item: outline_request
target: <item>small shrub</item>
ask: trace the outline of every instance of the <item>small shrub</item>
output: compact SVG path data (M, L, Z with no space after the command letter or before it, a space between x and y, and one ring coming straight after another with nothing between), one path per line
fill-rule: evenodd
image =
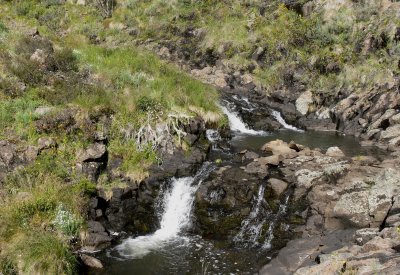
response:
M68 72L72 72L70 71L77 72L78 70L78 62L77 57L74 53L72 49L68 48L64 48L56 52L55 50L55 52L51 62L55 71Z
M92 182L86 179L81 179L79 182L74 185L74 189L80 194L83 194L84 196L91 197L97 194L97 189L96 185Z
M62 204L60 204L57 208L55 214L56 212L55 218L53 221L53 223L57 229L61 231L65 236L70 237L72 238L77 236L81 227L83 223L83 221L78 217L72 213Z
M5 275L17 275L18 273L17 267L15 262L8 256L2 255L4 256L0 256L0 274Z
M147 96L143 96L138 99L137 104L138 109L144 112L148 112L157 111L160 109L160 103L156 100Z

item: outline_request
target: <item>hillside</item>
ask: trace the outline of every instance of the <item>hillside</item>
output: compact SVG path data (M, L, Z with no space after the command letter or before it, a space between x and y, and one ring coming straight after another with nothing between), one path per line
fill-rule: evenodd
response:
M245 125L262 133L275 131L286 127L276 121L273 111L279 111L282 120L303 130L336 131L357 137L367 145L378 145L385 150L396 151L400 143L400 93L400 3L383 0L282 0L52 0L5 0L0 3L0 274L74 274L84 272L82 251L102 249L119 242L112 232L132 232L137 235L154 232L159 224L154 204L163 190L161 182L172 177L193 176L204 161L209 160L217 165L230 165L237 169L238 177L254 177L244 167L236 164L237 159L226 161L224 153L234 155L239 153L221 146L223 152L212 159L213 141L209 130L219 131L221 138L227 140L231 137L229 116L219 105L225 100L236 103ZM213 220L199 216L197 221L209 223L211 229L201 228L202 236L222 238L223 226L241 225L241 220L229 220L214 232ZM302 204L297 201L288 218L292 224L305 224L307 219L297 217ZM241 212L246 212L258 189L252 186L250 192ZM267 199L276 215L279 207L270 203L284 200L281 195L272 195ZM240 148L240 161L245 162L247 149ZM259 181L268 175L258 171L253 181ZM201 198L209 210L214 201ZM237 201L240 194L215 210ZM228 174L227 178L236 184L235 174ZM219 176L212 174L214 182L219 182ZM279 232L287 242L290 237ZM203 194L197 194L196 203ZM196 211L207 216L202 209Z

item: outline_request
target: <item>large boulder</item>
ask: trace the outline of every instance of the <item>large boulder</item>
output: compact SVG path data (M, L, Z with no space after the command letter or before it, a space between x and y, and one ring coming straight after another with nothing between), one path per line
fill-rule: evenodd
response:
M95 143L88 146L87 150L82 150L78 152L78 154L77 159L81 162L99 162L103 160L106 156L107 150L105 145L101 143Z
M297 154L296 150L290 148L289 144L283 141L278 139L279 140L272 141L267 143L263 145L261 149L266 152L272 152L273 155L280 155L284 158L292 158L296 156Z
M372 181L367 183L361 182L354 184L354 188L346 191L340 198L336 204L333 210L335 216L352 225L359 228L371 226L372 227L378 227L382 225L392 206L395 197L400 191L400 172L392 168L386 168L381 171Z
M307 114L309 111L310 106L313 102L313 96L311 91L306 91L300 95L296 101L296 107L297 111L303 115L307 115Z

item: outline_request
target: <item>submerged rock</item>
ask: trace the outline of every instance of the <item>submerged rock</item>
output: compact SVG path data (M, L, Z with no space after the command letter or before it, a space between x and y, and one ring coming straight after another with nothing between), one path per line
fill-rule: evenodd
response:
M82 254L79 256L82 261L87 267L99 269L103 269L104 267L102 263L99 259L96 258L85 254Z

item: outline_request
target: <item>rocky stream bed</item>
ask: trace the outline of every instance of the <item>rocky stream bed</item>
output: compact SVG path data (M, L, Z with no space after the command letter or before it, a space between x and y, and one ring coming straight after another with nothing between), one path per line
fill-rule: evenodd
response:
M277 111L236 94L221 100L233 131L207 130L203 122L193 122L190 129L194 141L190 155L176 150L166 158L161 166L154 166L149 178L137 186L126 188L115 188L92 199L90 215L88 244L81 251L96 251L107 248L96 255L103 262L105 269L89 269L88 274L127 274L131 273L150 274L286 274L332 274L355 271L359 274L398 274L400 235L400 210L399 199L400 181L398 152L394 147L371 142L361 145L356 138L334 132L302 130L287 123Z

